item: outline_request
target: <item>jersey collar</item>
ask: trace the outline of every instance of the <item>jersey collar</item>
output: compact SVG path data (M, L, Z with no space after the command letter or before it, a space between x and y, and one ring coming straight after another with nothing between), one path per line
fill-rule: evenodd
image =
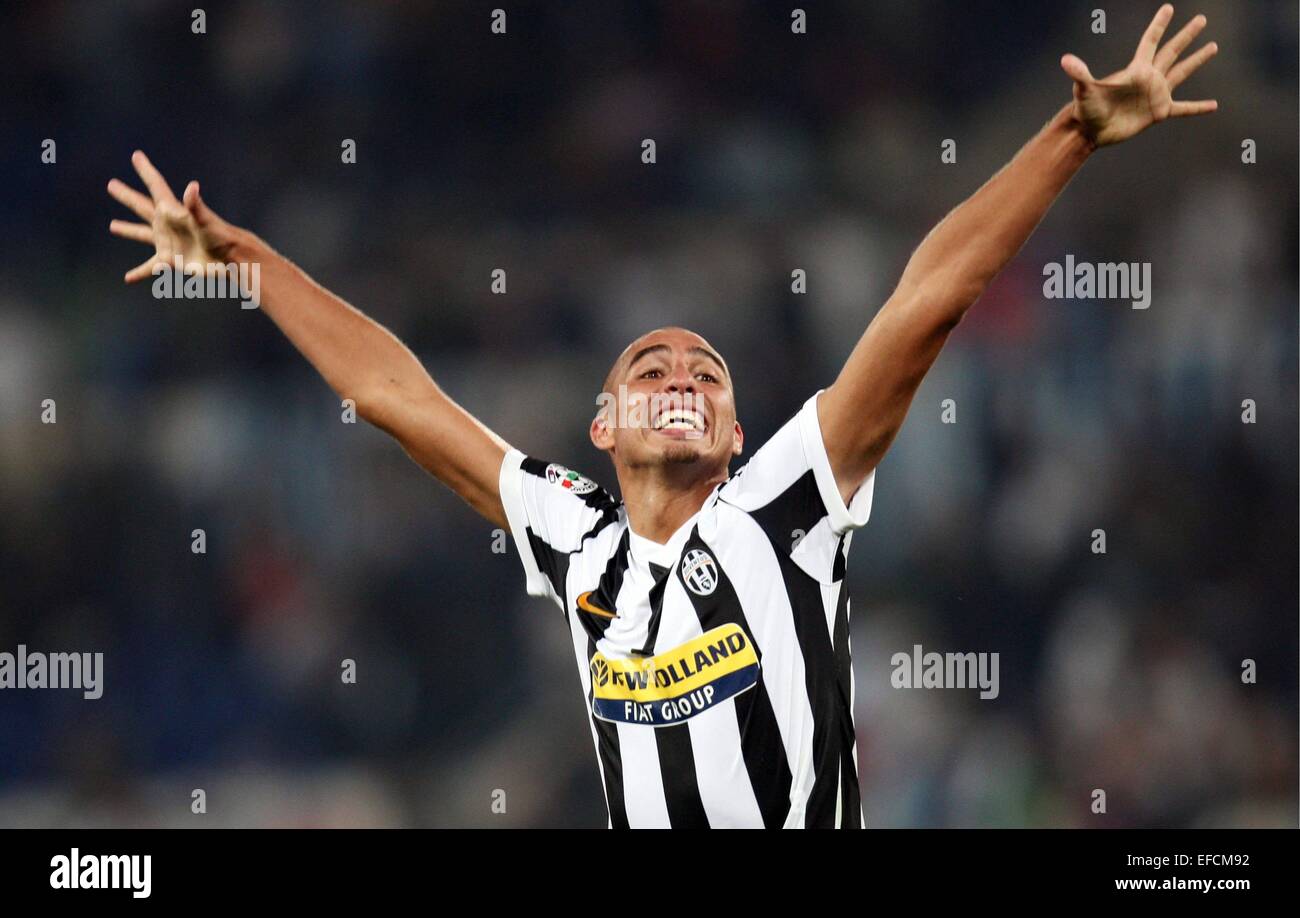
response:
M668 567L674 565L681 554L685 544L704 512L714 506L718 502L720 489L723 485L719 483L705 500L699 511L685 521L672 535L666 543L659 543L637 534L628 522L629 545L631 553L636 559Z

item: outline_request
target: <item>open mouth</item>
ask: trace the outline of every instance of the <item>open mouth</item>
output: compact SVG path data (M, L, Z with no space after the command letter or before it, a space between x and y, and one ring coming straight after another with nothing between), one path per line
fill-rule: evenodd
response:
M701 412L688 409L675 408L666 410L658 415L653 424L653 430L671 435L689 437L701 437L707 432L708 427L706 419Z

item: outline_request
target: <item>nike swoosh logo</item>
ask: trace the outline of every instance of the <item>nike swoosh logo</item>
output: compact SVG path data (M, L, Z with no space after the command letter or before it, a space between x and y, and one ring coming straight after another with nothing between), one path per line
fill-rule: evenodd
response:
M577 600L577 604L580 609L589 613L612 619L616 617L616 613L605 610L591 604L589 598L594 591L587 591L578 596Z

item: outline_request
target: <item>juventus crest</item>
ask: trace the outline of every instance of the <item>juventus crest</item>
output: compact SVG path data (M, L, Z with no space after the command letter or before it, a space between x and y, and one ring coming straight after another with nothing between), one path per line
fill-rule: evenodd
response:
M713 593L718 584L718 568L713 558L708 552L701 549L692 549L684 554L681 570L682 577L687 587L699 596L707 596Z

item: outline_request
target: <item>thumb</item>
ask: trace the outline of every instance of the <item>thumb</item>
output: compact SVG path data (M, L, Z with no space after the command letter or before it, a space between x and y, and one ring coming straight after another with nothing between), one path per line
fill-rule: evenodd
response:
M1065 54L1060 61L1061 67L1070 78L1080 83L1087 83L1094 82L1094 79L1085 63L1078 57L1072 54Z
M191 181L187 186L183 195L183 203L193 216L196 222L200 227L208 225L219 220L216 214L210 210L201 197L199 182Z

